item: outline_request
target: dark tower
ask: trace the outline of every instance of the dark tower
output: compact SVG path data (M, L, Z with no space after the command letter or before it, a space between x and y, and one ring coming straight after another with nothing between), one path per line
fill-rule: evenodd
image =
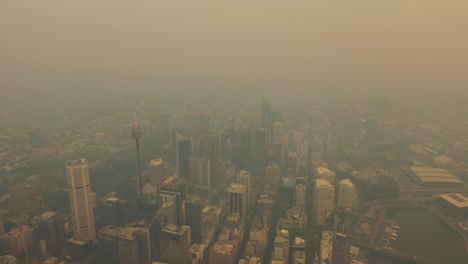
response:
M139 140L141 139L142 135L142 128L139 123L134 123L132 126L132 130L131 134L133 139L135 139L136 147L137 166L138 180L138 184L137 182L139 194L141 196L143 195L143 191L141 173L141 166L140 153L140 149Z

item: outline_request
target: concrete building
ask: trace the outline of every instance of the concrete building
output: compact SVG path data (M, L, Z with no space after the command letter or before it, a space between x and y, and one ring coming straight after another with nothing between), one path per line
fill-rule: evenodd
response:
M88 171L88 164L86 159L80 159L78 160L71 160L66 163L68 183L69 192L74 232L75 236L85 236L89 237L94 241L96 241L96 233L94 215L92 204L92 201L89 176Z
M289 263L289 257L290 243L289 234L287 230L279 230L276 237L275 237L273 254L272 259L272 260L277 261L283 261L283 263Z
M176 134L177 140L177 166L179 177L182 178L189 179L189 172L190 174L189 165L189 161L191 152L190 149L190 139L185 137L181 137Z
M271 185L270 186L270 193L273 194L277 194L279 191L281 180L282 168L278 165L274 163L268 163L270 164L266 166L265 171L265 182L266 182Z
M312 219L312 223L317 226L323 226L327 217L333 211L334 205L334 187L331 183L324 179L320 178L314 181L314 195L313 206Z
M189 254L189 249L191 242L191 231L189 226L185 226L167 225L161 230L160 237L160 243L161 261L173 264L184 264L188 263L191 258Z
M3 255L16 255L20 253L27 252L29 248L33 246L33 237L31 229L27 226L23 226L16 228L7 233L0 237L0 247Z
M193 193L195 193L201 197L209 198L211 191L211 167L209 159L201 158L190 158L189 162L190 178L189 182Z
M158 190L160 189L163 183L166 178L166 173L165 169L163 165L164 161L161 159L153 159L155 160L151 160L149 164L150 168L150 181L151 185L156 186L157 186Z
M183 208L181 193L176 191L165 190L161 190L158 195L158 204L162 205L170 203L173 205L174 214L175 218L175 224L179 226L181 226L183 222Z
M202 237L202 211L204 207L204 203L199 197L194 195L189 195L185 201L185 219L184 224L190 226L192 235L192 241L195 243L201 243Z
M211 131L205 131L201 134L200 141L200 152L201 158L204 158L210 161L210 172L211 176L210 181L211 186L212 186L220 181L219 176L219 160L221 157L221 133L217 131L209 130Z
M247 189L245 185L243 185L232 183L228 189L229 197L229 215L231 215L235 213L239 214L241 219L244 220L247 218L248 212L248 210Z
M250 205L251 201L250 202L251 183L251 177L249 172L244 170L241 170L237 173L236 178L237 184L244 185L246 188L246 198L248 202L248 206Z
M45 212L39 216L33 219L33 225L37 226L37 234L39 238L40 242L41 251L44 256L48 255L57 256L61 254L65 245L65 233L64 224L62 220L56 212Z
M100 231L98 236L99 242L99 252L100 258L99 263L104 264L116 264L139 263L138 245L137 240L133 235L133 234L124 228L111 226L107 226L107 227Z
M306 208L306 186L303 184L297 184L295 188L295 207L297 207L301 208L305 210Z
M348 179L344 179L338 183L338 200L337 204L338 208L345 210L347 210L352 209L355 192L355 186L352 182L352 181Z

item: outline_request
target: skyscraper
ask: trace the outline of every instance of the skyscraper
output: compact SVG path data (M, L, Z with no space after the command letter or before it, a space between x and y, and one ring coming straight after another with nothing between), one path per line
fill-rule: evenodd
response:
M190 148L190 142L189 138L185 138L179 136L177 140L177 166L180 179L181 178L189 179L189 170Z
M192 243L200 243L202 239L202 211L204 207L203 202L198 196L192 195L185 200L185 224L190 226L192 234Z
M250 172L244 170L240 170L237 174L236 178L237 182L237 184L244 185L246 188L246 194L247 206L251 205L250 204L250 200L251 182Z
M160 237L160 243L161 261L173 264L184 264L189 263L189 256L188 252L191 241L191 232L190 227L186 226L167 225L161 230Z
M244 220L246 219L248 212L247 191L247 189L245 185L243 185L232 183L229 188L228 190L229 196L229 215L231 215L237 213L239 214L241 219Z
M157 186L158 190L160 189L163 184L163 183L166 178L166 173L165 169L163 165L163 160L161 159L153 159L155 160L151 160L149 164L150 168L150 179L151 185Z
M271 187L271 191L269 192L276 195L279 191L280 186L281 182L281 174L282 168L278 165L274 163L270 162L268 166L266 166L265 173L265 180Z
M120 264L139 263L139 256L137 240L130 231L129 233L125 228L110 226L108 226L99 232L99 251L100 259L99 263L104 264Z
M338 183L338 200L337 204L338 208L343 209L351 209L353 205L354 196L355 190L355 186L352 182L352 181L348 179L344 179Z
M45 212L41 215L33 219L33 224L37 225L37 233L39 237L40 241L41 249L44 255L50 254L54 256L58 256L62 251L65 245L65 234L64 225L61 219L56 212Z
M96 234L94 216L91 193L87 159L79 159L77 160L71 160L66 163L69 194L70 198L72 218L74 230L74 234L77 236L85 236L91 238L95 243L96 239Z
M218 166L221 153L221 134L217 131L213 131L204 131L201 136L200 141L200 149L201 157L209 160L210 162L211 184L212 186L218 182L219 182L218 175L219 174L218 170L219 166Z
M304 210L306 210L306 186L303 184L297 184L295 187L295 206L300 208Z
M333 211L334 201L334 187L331 183L326 180L319 178L314 181L314 195L313 206L312 219L312 223L317 226L323 226L328 215Z
M161 190L158 195L158 204L161 205L168 204L172 203L175 217L175 221L176 225L181 226L183 222L182 200L181 193L176 191L166 190Z

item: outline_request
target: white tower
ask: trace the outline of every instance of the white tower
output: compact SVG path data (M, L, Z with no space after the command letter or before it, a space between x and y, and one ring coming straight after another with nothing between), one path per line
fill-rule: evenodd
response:
M71 160L66 163L68 183L69 192L73 224L74 230L74 234L78 236L85 236L91 238L95 243L96 239L96 234L92 200L89 177L87 159L80 159L78 160Z
M328 215L333 211L334 199L334 187L331 183L324 179L319 178L314 181L314 195L313 206L312 223L317 226L323 226Z
M355 191L355 186L352 182L352 181L348 179L344 179L338 183L338 202L337 204L338 208L348 210L352 208Z

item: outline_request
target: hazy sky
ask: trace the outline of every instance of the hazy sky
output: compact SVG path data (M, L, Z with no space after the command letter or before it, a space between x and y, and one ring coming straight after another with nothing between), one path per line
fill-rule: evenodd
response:
M256 1L150 0L84 0L74 1L52 0L0 0L0 89L10 94L33 90L39 93L63 89L128 89L145 87L180 89L237 89L258 87L259 89L280 88L302 91L315 88L356 89L468 89L468 0L443 0L295 1L260 0Z

